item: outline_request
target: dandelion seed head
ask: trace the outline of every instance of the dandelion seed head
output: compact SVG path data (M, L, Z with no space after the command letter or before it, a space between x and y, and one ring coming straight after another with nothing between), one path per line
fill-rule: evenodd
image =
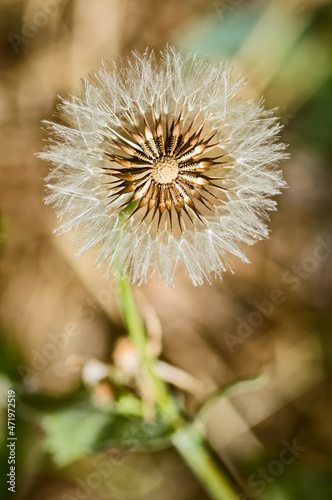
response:
M227 63L214 65L207 61L200 61L194 55L185 56L168 46L157 58L153 52L133 53L133 58L111 68L104 65L83 83L79 94L63 101L59 107L60 116L69 124L48 123L53 140L40 156L55 165L47 179L49 194L45 201L56 206L62 231L74 230L79 255L99 244L98 266L107 263L107 274L114 267L126 270L134 283L142 284L154 273L158 274L168 286L174 285L177 268L183 265L195 286L230 269L231 255L247 261L240 247L242 243L250 245L268 235L266 224L268 212L275 209L276 204L273 198L285 185L277 165L286 155L278 137L281 128L273 112L264 109L262 102L242 101L236 96L244 83L244 78L233 79Z

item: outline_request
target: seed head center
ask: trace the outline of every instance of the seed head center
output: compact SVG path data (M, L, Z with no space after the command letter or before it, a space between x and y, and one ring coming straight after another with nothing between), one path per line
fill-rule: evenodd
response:
M178 162L174 157L166 156L159 159L154 163L153 168L153 172L152 177L153 175L154 180L160 184L166 184L170 183L176 179L179 171L179 166Z

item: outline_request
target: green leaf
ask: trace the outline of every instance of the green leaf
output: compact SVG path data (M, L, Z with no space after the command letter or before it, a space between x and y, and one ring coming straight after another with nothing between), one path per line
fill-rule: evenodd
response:
M212 406L219 400L224 397L228 397L237 394L245 392L249 392L253 390L258 390L265 386L268 382L268 377L265 373L255 378L242 379L231 383L225 386L220 388L211 395L201 404L196 412L195 416L194 421L200 421L210 408Z
M120 414L99 411L91 408L73 408L62 411L55 412L42 417L42 426L45 432L45 447L58 465L63 466L97 451L113 448L122 449L130 451L159 449L170 445L170 437L173 431L167 423L160 419L153 422L145 422L142 418L136 417L129 418Z
M158 449L170 446L170 440L173 430L166 421L161 419L151 422L144 421L142 418L136 417L129 418L118 414L103 430L99 438L104 443L104 447L111 447L127 449L131 451L142 450L149 450Z
M59 412L55 412L51 414L44 416L42 420L42 426L46 434L44 443L47 450L52 456L54 461L59 465L63 466L78 459L82 458L93 451L101 431L108 424L109 415L99 412L83 409L69 409Z

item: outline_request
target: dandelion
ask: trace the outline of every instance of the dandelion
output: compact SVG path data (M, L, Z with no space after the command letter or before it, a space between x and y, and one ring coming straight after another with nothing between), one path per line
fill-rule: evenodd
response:
M174 285L176 270L182 263L194 285L198 285L230 269L233 255L248 262L240 247L242 243L249 245L269 235L266 223L268 212L275 209L276 203L273 198L285 185L278 167L278 162L286 157L284 145L278 142L279 124L273 110L265 110L262 102L242 101L236 96L245 83L243 78L233 79L228 63L215 64L197 59L195 55L184 56L168 46L157 59L153 52L135 54L123 64L109 68L105 64L82 84L79 95L73 96L59 104L60 119L68 124L48 123L53 140L41 156L55 165L47 179L49 194L45 201L56 206L60 222L60 231L75 230L74 244L79 247L78 256L97 244L99 248L98 267L107 262L107 274L112 268L126 270L133 283L143 283L156 272L167 285Z

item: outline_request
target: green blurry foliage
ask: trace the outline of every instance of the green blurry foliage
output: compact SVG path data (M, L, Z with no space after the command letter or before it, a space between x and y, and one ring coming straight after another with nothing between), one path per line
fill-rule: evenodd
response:
M55 463L60 466L64 466L76 460L83 458L92 453L109 449L119 449L131 451L158 449L162 447L169 446L172 430L164 420L158 418L154 421L148 422L141 417L126 415L119 413L99 410L92 408L78 408L72 407L42 417L42 427L45 433L45 448L51 455Z

